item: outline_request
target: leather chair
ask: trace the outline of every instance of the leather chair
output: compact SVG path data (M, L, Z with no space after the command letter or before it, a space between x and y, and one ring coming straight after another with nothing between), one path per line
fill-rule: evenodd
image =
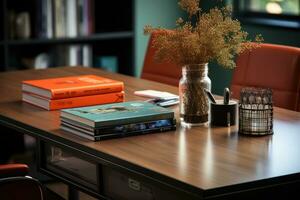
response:
M0 165L0 199L11 200L43 200L44 198L44 189L40 183L36 180L32 178L26 176L28 173L28 169L27 165L21 164L3 164L5 165Z
M263 43L260 47L247 52L245 52L238 56L236 64L238 64L234 71L231 85L232 97L238 99L239 97L241 88L246 87L258 87L271 88L273 91L273 99L274 105L280 107L292 110L300 111L300 48L285 46L281 45L267 44Z
M164 62L158 63L154 58L155 52L155 48L153 47L153 43L154 39L161 33L159 31L155 31L157 32L152 33L149 40L148 46L145 57L144 62L141 78L149 80L151 80L163 83L175 86L178 86L181 75L181 66L177 66L177 65L173 63Z

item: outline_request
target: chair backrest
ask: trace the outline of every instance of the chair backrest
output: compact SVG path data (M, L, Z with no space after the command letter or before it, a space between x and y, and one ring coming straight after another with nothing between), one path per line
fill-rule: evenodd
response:
M273 99L274 105L280 107L292 110L296 110L300 111L300 101L299 97L300 93L300 48L270 44L260 44L262 46L251 51L245 52L238 56L237 61L237 66L234 71L231 86L232 96L235 98L239 98L241 88L246 87L258 87L271 88L273 91Z
M45 192L43 186L36 180L32 178L24 177L9 177L11 178L6 178L0 179L0 199L11 200L43 200Z
M181 67L173 63L164 62L158 63L154 58L155 52L155 48L153 47L153 43L154 39L162 32L157 31L157 32L152 33L149 40L148 46L145 57L144 62L141 78L149 80L151 80L163 83L175 86L178 86L181 75Z

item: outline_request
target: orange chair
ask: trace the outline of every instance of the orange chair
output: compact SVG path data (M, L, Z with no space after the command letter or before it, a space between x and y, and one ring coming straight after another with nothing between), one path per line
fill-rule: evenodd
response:
M248 52L245 52L238 56L237 61L237 66L234 71L231 86L232 96L235 98L239 98L241 88L246 87L258 87L271 88L273 91L273 99L274 105L280 107L292 110L300 111L300 48L270 44L262 44L261 47Z
M150 38L149 41L148 46L145 57L144 62L141 78L149 80L151 80L163 83L175 86L178 86L181 75L181 67L176 65L173 63L169 63L165 62L159 63L158 62L154 60L155 48L153 48L153 43L154 39L161 33L158 31L153 33L152 33Z
M11 200L43 200L44 198L44 193L45 195L44 189L40 183L36 180L32 178L26 176L28 173L28 169L27 165L21 164L2 164L4 165L0 165L0 199Z

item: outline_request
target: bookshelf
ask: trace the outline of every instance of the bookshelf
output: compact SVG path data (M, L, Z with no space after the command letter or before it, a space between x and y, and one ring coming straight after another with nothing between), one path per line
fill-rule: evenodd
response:
M82 0L28 0L24 1L16 0L2 0L0 4L0 70L5 71L32 68L40 68L61 66L68 65L89 65L93 67L99 67L104 64L116 66L103 66L117 72L130 75L134 75L134 39L135 35L134 28L134 0L112 1Z

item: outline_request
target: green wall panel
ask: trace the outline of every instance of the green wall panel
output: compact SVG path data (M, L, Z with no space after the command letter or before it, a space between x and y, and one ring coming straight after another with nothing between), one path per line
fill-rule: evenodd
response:
M136 0L135 3L135 34L135 65L136 63L135 70L136 68L135 75L140 76L143 64L145 54L148 43L149 36L143 35L143 29L145 25L150 24L154 26L161 26L167 28L174 28L176 19L180 16L181 11L179 9L177 5L177 0Z

